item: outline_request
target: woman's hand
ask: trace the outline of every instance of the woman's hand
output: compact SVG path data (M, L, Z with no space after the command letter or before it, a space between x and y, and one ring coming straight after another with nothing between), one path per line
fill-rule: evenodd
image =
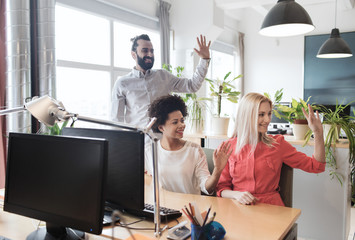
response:
M219 149L216 149L213 154L213 158L214 168L218 173L221 173L223 170L233 150L231 147L231 144L228 142L223 142Z
M221 196L223 197L235 199L236 200L240 203L244 205L256 204L255 203L260 200L259 199L255 197L249 192L244 192L228 190L225 190L221 192Z
M308 115L304 108L302 108L304 114L308 122L308 125L313 132L314 134L314 140L315 144L314 149L314 158L318 161L324 163L325 161L325 149L324 145L323 128L319 115L318 111L317 110L315 115L310 104L308 104L309 113Z
M306 112L304 108L302 108L303 113L306 118L308 122L308 125L313 132L313 133L322 135L323 133L323 128L319 115L318 111L317 110L315 114L313 110L313 109L309 103L308 106L309 114Z

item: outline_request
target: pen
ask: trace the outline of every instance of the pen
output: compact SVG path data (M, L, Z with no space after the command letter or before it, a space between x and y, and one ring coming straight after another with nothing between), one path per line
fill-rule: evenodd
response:
M192 215L195 216L195 213L194 208L190 202L189 205L189 206L191 210Z
M204 219L202 227L205 226L207 220L211 209L211 205L208 210Z
M213 215L211 222L213 222L216 215L216 212L214 212Z
M192 224L193 223L194 223L193 217L192 219L191 216L185 212L186 211L182 208L183 213L185 214Z

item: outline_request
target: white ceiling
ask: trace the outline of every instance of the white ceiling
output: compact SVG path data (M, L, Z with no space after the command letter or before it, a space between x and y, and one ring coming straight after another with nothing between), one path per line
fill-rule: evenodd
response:
M216 5L220 8L224 10L227 15L238 20L238 14L235 14L244 9L249 8L253 9L259 13L264 16L267 14L271 7L273 7L277 2L277 0L215 0ZM335 0L297 0L296 2L300 4L301 6L306 7L309 5L316 5L333 2L335 5ZM355 4L355 0L338 0L338 9L350 9L354 8Z

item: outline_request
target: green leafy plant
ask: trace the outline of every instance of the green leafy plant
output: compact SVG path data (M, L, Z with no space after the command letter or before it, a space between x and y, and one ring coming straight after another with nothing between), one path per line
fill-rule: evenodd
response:
M300 98L298 102L296 99L292 99L291 106L287 106L279 104L275 105L275 109L276 111L274 112L275 116L281 119L281 118L291 123L295 123L295 121L300 120L304 120L306 119L303 113L302 108L304 108L308 113L308 103L311 97L311 96L306 100L308 101L305 101L301 99ZM316 106L312 105L313 109L316 109Z
M234 103L237 103L239 98L240 92L235 90L236 87L231 83L235 81L235 80L242 77L242 75L229 79L231 72L229 72L224 76L223 80L219 79L213 80L206 78L205 79L209 84L210 86L211 96L217 98L217 115L219 118L221 114L222 100L224 98ZM206 100L211 100L212 102L213 98L206 98Z
M61 135L62 133L63 128L64 128L68 125L69 121L70 120L67 120L61 123L60 124L56 123L52 126L48 126L44 127L47 129L41 134L48 135ZM73 127L74 123L74 120L70 126L71 127Z
M273 99L269 93L264 92L264 96L268 97L271 101L272 99L273 104L276 105L280 103L282 99L283 95L283 88L280 89L275 92Z
M336 143L339 142L339 138L340 130L343 130L346 136L349 143L349 161L351 168L351 179L353 179L355 175L355 136L355 128L354 117L345 114L344 111L353 101L348 104L344 105L338 103L338 100L336 100L336 105L334 111L322 105L319 106L319 111L323 116L323 123L324 129L328 129L324 133L325 151L327 164L330 169L330 174L332 178L336 178L340 183L342 185L343 176L337 172L337 164L335 154ZM306 135L306 141L304 145L309 141L313 133L310 129ZM355 187L353 183L352 184L353 193L355 191Z
M277 112L277 104L278 106L281 101L283 96L283 88L282 88L278 90L277 90L274 95L272 99L271 95L268 93L264 92L264 96L265 96L270 99L273 103L273 114L275 115L279 114L279 115L281 114ZM280 116L279 118L281 118Z
M182 97L187 106L188 114L188 121L191 126L191 127L195 127L197 128L198 126L203 127L203 122L204 116L203 118L203 113L207 108L207 106L203 98L199 98L196 93L187 93Z
M196 93L179 93L179 94L187 105L188 116L187 120L191 128L196 127L197 129L200 125L200 127L203 128L203 119L204 121L203 113L207 108L207 106L204 98L198 97ZM163 64L163 68L171 73L176 75L178 77L182 77L183 71L184 71L184 67L179 66L174 68L169 64ZM175 70L173 73L173 69Z
M184 71L184 67L179 66L174 68L173 67L169 64L163 64L162 68L177 76L178 77L182 77L182 72ZM175 74L173 71L173 68L175 70Z

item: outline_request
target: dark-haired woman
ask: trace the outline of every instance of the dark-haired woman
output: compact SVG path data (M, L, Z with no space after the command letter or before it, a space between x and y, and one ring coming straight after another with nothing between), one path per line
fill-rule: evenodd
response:
M157 121L152 128L155 133L162 133L162 139L158 141L157 147L158 159L159 180L162 187L170 191L183 193L198 194L202 192L209 194L213 193L222 171L231 153L230 146L228 143L222 144L219 150L215 150L213 155L214 169L212 174L209 173L206 157L201 147L197 144L183 140L183 136L185 128L185 118L187 114L186 105L182 99L176 95L168 95L157 99L151 105L149 109L149 117L156 117ZM152 173L151 147L148 146L146 153L146 167L149 173Z

